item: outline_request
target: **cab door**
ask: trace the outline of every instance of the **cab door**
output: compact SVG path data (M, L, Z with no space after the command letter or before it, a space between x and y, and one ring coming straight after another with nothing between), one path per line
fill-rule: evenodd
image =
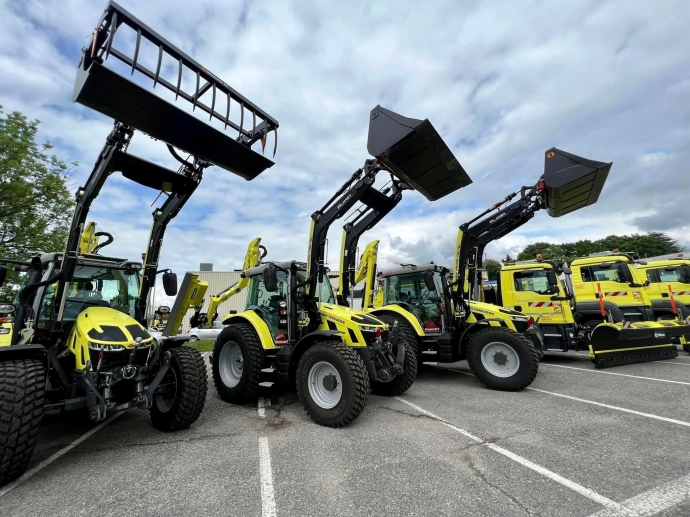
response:
M551 293L551 289L547 275L547 270L543 269L533 270L516 271L512 273L513 306L509 308L525 313L541 323L559 324L566 323L563 307L564 301L550 299L555 296L564 297L565 295L561 286L558 294Z

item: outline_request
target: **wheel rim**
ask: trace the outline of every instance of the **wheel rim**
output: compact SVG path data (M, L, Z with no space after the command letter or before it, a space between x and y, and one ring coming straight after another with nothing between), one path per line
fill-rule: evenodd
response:
M342 383L341 378L336 368L331 364L325 361L320 361L313 365L310 370L308 376L308 388L310 396L319 407L323 409L331 409L337 405L342 397Z
M219 371L223 384L229 387L233 388L237 386L241 379L243 374L243 355L240 347L235 341L231 341L224 344L219 355Z
M199 338L195 336L191 336L189 339L190 342L197 341L199 340Z
M173 389L167 389L164 393L156 395L156 399L155 400L157 408L161 413L166 413L171 410L177 397L178 388L177 375L172 365L166 374L162 383L168 384L169 383L173 385Z
M481 361L483 366L488 372L497 377L504 378L511 377L519 370L520 364L519 357L514 349L506 343L500 342L493 342L488 344L482 349L481 356Z

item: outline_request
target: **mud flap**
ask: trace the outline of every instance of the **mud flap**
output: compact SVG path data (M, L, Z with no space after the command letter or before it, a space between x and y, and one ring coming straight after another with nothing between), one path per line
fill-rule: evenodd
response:
M603 368L626 364L655 361L679 357L676 345L671 342L673 338L685 335L690 335L690 328L686 325L664 325L659 322L641 322L624 329L624 324L614 324L604 323L596 327L592 332L590 340L590 356L596 367Z

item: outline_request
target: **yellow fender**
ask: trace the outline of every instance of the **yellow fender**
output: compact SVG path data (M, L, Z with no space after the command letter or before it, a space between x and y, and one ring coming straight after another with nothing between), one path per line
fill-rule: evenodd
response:
M374 314L385 312L393 312L399 315L403 318L412 326L419 337L424 337L425 335L424 331L416 317L408 311L397 305L391 304L392 305L387 305L380 308L376 308L371 310L368 310L367 313Z
M267 325L254 311L247 311L237 314L230 314L223 317L222 322L225 325L244 321L252 325L260 340L264 350L277 348Z

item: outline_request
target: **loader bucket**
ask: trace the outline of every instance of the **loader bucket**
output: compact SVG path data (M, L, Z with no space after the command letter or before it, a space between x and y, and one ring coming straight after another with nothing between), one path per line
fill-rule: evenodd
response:
M636 322L634 323L619 323L615 324L603 323L597 326L591 334L590 349L590 356L597 367L602 368L626 364L654 361L679 357L676 345L671 343L672 339L682 336L690 336L690 326L684 324L678 325L673 322L668 326L663 322ZM628 329L624 325L629 325Z
M428 119L422 120L407 118L378 106L372 110L370 119L367 148L369 153L387 166L392 173L404 181L431 201L439 199L473 182Z
M268 133L274 132L273 155L277 144L277 121L194 60L114 2L110 2L96 29L91 43L84 51L79 65L74 89L73 100L197 157L250 180L274 164L271 160L251 149L251 145L260 140L265 147ZM142 39L158 48L158 59L155 67L145 66L139 61L139 52ZM136 36L135 48L129 55L115 46L115 35L130 28ZM135 82L114 71L106 65L112 63L114 57L131 69L131 75L138 71ZM167 101L152 92L157 85L174 94L175 104ZM163 60L169 64L174 62L175 74L167 79L161 74ZM195 76L195 87L186 92L182 86L183 70L186 76ZM207 122L180 108L181 102L193 111L198 110L208 117ZM231 111L240 113L240 125L229 118ZM212 127L209 123L214 118L222 124L222 130ZM151 91L140 84L152 84Z
M204 302L204 296L208 288L208 282L200 280L198 275L189 272L185 274L171 311L169 315L167 324L163 332L163 336L177 336L179 325L182 325L183 320L189 309L196 307Z
M554 148L550 148L545 154L545 163L544 174L539 182L543 181L546 192L548 214L553 217L558 217L596 203L601 192L612 164L590 160Z

